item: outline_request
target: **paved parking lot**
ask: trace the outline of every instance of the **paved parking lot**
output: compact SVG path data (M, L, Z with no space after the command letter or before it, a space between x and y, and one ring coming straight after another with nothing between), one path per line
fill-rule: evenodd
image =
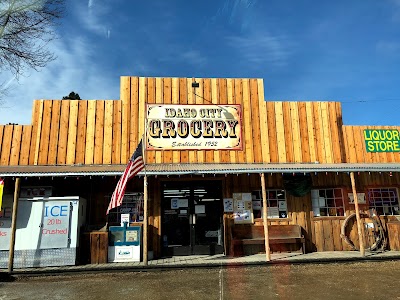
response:
M400 276L400 260L392 261L362 261L356 262L292 264L234 267L228 265L211 268L182 268L165 270L155 269L140 272L122 271L90 273L78 273L60 276L37 276L15 277L14 281L0 283L0 299L71 299L87 300L92 299L232 299L322 299L326 300L335 299L400 299L398 280Z
M229 257L222 255L217 255L211 256L207 255L187 256L179 256L149 261L147 267L141 262L112 263L102 264L94 264L75 266L51 267L41 268L15 269L13 273L16 275L28 275L56 273L96 272L101 271L126 270L138 271L175 268L213 267L226 266L232 267L235 266L254 265L283 264L324 263L325 262L343 262L373 260L381 260L400 259L400 251L370 252L366 252L365 257L361 257L359 252L355 251L334 251L330 252L315 252L306 254L298 253L275 253L271 255L271 262L267 263L265 254L260 254L237 257Z

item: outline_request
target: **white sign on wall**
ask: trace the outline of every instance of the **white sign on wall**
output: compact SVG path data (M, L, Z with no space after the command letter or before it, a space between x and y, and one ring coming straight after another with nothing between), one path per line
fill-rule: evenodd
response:
M164 150L217 149L238 150L242 150L241 125L241 105L171 105L147 104L146 148L150 150Z
M128 223L129 225L130 221L130 215L129 213L127 214L121 214L121 227L125 226L124 225L124 223Z
M71 209L70 202L64 201L57 202L55 201L45 201L44 204L44 208L40 242L40 249L57 248L64 248L68 246L68 242L70 234L70 213Z
M233 215L235 224L248 223L253 223L253 215L252 198L251 193L233 193L233 197L234 205L233 207L234 213Z
M365 197L365 193L357 193L357 199L359 204L365 204L366 202ZM350 199L349 203L354 204L354 197L353 193L348 193L349 201Z
M11 231L12 208L12 199L6 196L4 196L3 208L0 212L0 250L9 250Z
M223 199L224 205L224 212L231 212L235 211L233 209L233 199L231 198L225 198Z

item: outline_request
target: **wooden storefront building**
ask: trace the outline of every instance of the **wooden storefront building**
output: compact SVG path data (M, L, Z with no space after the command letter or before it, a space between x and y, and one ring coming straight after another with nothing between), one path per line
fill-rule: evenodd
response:
M342 111L340 102L325 102L265 101L263 79L155 78L123 76L120 81L120 100L34 100L31 125L0 125L0 177L5 180L3 207L12 206L7 197L12 198L15 177L21 178L21 187L51 187L55 196L77 195L87 199L87 212L84 232L95 231L107 223L119 225L119 213L131 209L127 203L112 211L107 220L106 212L110 197L130 157L145 133L147 149L145 154L148 195L148 248L155 258L171 254L219 253L232 254L232 234L234 226L242 226L234 219L244 217L229 208L238 201L245 206L248 200L252 205L241 209L250 211L250 227L263 225L261 174L265 177L266 198L268 205L268 225L299 225L304 236L306 252L353 250L341 236L342 223L355 211L350 173L354 174L360 210L374 209L379 214L387 241L386 249L399 250L399 220L400 148L399 127L387 126L351 126L342 124ZM164 138L170 142L178 135L184 140L190 134L196 135L202 130L202 135L209 134L207 147L190 144L174 149L150 143L150 138ZM127 198L143 193L143 171L127 184ZM236 109L236 123L216 123L226 111L231 115L231 108ZM158 122L149 120L149 108L155 107L165 112ZM165 123L168 113L178 119L197 119L199 123ZM358 236L354 218L345 233L357 244ZM135 200L135 213L131 221L140 223L142 206ZM232 136L236 136L236 144L217 146ZM264 251L260 245L249 245L245 251ZM281 251L283 247L271 245L271 251ZM295 195L301 187L303 194Z

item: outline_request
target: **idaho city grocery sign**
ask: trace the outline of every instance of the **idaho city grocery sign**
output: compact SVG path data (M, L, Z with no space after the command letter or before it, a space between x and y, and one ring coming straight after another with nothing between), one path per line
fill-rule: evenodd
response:
M364 138L366 146L366 152L400 152L400 137L398 129L365 129L364 132Z
M241 125L241 109L240 105L171 105L147 104L147 121L146 131L147 149L152 150L197 150L201 149L238 150L242 150Z

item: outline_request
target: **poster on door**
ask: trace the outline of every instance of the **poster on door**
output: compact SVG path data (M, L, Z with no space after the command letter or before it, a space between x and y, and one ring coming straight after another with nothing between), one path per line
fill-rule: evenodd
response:
M0 250L8 250L9 248L10 239L11 235L11 231L12 209L12 199L9 199L11 198L5 196L4 198L3 207L1 211L0 212Z
M246 224L253 223L253 218L254 220L253 213L252 200L251 193L233 193L233 200L234 204L233 207L234 223L237 224Z
M70 228L70 213L71 209L70 202L62 201L64 202L58 202L53 201L49 202L45 202L44 208L40 242L40 249L59 248L64 248L68 247L68 243L70 234L69 230Z

